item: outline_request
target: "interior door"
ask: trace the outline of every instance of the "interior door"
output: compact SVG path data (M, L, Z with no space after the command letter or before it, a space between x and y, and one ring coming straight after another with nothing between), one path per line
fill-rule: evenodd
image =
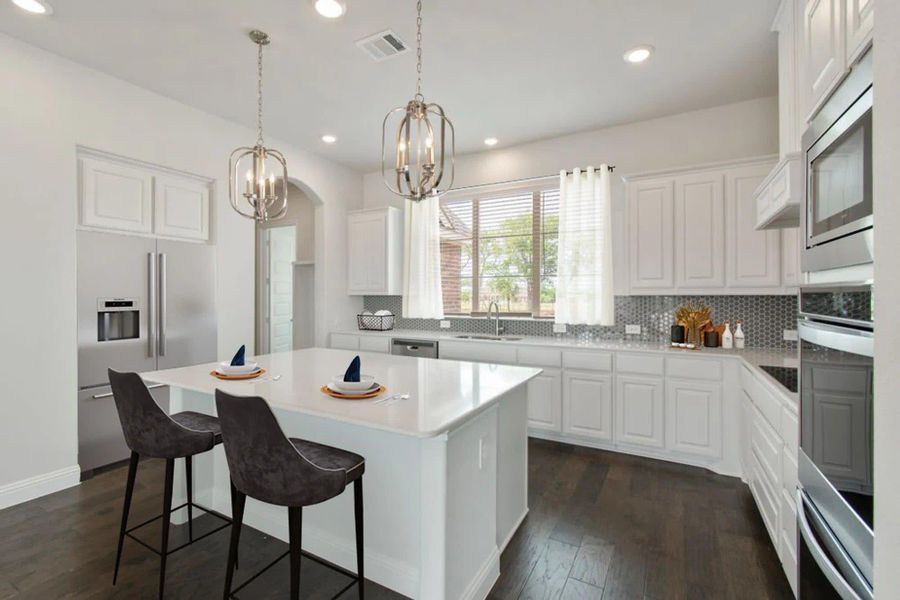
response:
M165 369L211 362L216 360L217 350L217 330L215 300L215 264L214 247L206 244L165 240L157 240L159 283L159 348L158 369Z
M267 246L267 301L268 353L289 351L293 350L293 264L296 254L296 226L285 226L267 229L264 233Z

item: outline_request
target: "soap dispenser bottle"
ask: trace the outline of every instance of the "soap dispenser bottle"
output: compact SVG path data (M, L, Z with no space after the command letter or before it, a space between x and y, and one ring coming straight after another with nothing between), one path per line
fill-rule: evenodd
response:
M732 349L734 342L734 337L731 331L729 321L725 321L724 327L724 331L722 335L722 349Z
M739 319L736 323L736 329L734 333L734 345L736 349L744 349L745 345L745 335L742 328L742 323Z

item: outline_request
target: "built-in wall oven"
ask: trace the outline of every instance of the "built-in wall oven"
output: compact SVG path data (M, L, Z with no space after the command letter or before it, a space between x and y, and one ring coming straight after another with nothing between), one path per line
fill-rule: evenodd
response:
M838 287L819 286L803 288L800 293L800 422L799 487L797 491L799 596L805 599L872 599L873 541L873 403L875 399L873 385L874 326L871 284Z
M872 136L873 82L871 50L853 69L811 122L802 139L806 160L806 209L802 218L804 246L802 253L803 271L818 271L873 262Z

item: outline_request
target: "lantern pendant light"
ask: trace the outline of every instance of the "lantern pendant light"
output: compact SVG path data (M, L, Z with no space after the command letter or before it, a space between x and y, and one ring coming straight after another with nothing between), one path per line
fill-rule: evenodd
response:
M262 117L263 104L262 87L262 48L270 42L269 36L262 31L251 30L248 37L257 45L257 141L253 147L240 147L232 152L229 162L229 196L232 207L240 215L261 222L282 218L287 212L287 186L288 176L286 162L281 152L265 146L263 138ZM238 202L241 196L246 203Z
M422 85L422 1L417 0L417 84L415 97L404 106L393 109L384 118L382 136L382 174L386 187L395 194L413 201L420 201L429 196L436 196L449 190L453 182L455 166L455 140L453 124L446 116L442 107L435 103L426 103L421 91ZM392 165L388 166L388 158L393 153Z

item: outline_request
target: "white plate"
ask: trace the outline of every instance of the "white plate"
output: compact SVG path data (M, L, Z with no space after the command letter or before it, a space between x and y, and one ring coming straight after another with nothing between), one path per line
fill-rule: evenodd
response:
M228 362L222 362L216 369L218 373L225 375L244 375L253 373L259 370L258 362L249 362L244 365L233 366Z
M328 383L326 387L332 391L341 394L349 395L358 394L364 394L378 389L379 385L373 381L371 385L367 388L359 390L350 390L342 389L337 386L335 382Z
M374 376L362 374L359 382L347 382L343 380L344 374L339 375L335 375L329 385L333 390L342 393L355 393L364 392L372 388L375 382Z

